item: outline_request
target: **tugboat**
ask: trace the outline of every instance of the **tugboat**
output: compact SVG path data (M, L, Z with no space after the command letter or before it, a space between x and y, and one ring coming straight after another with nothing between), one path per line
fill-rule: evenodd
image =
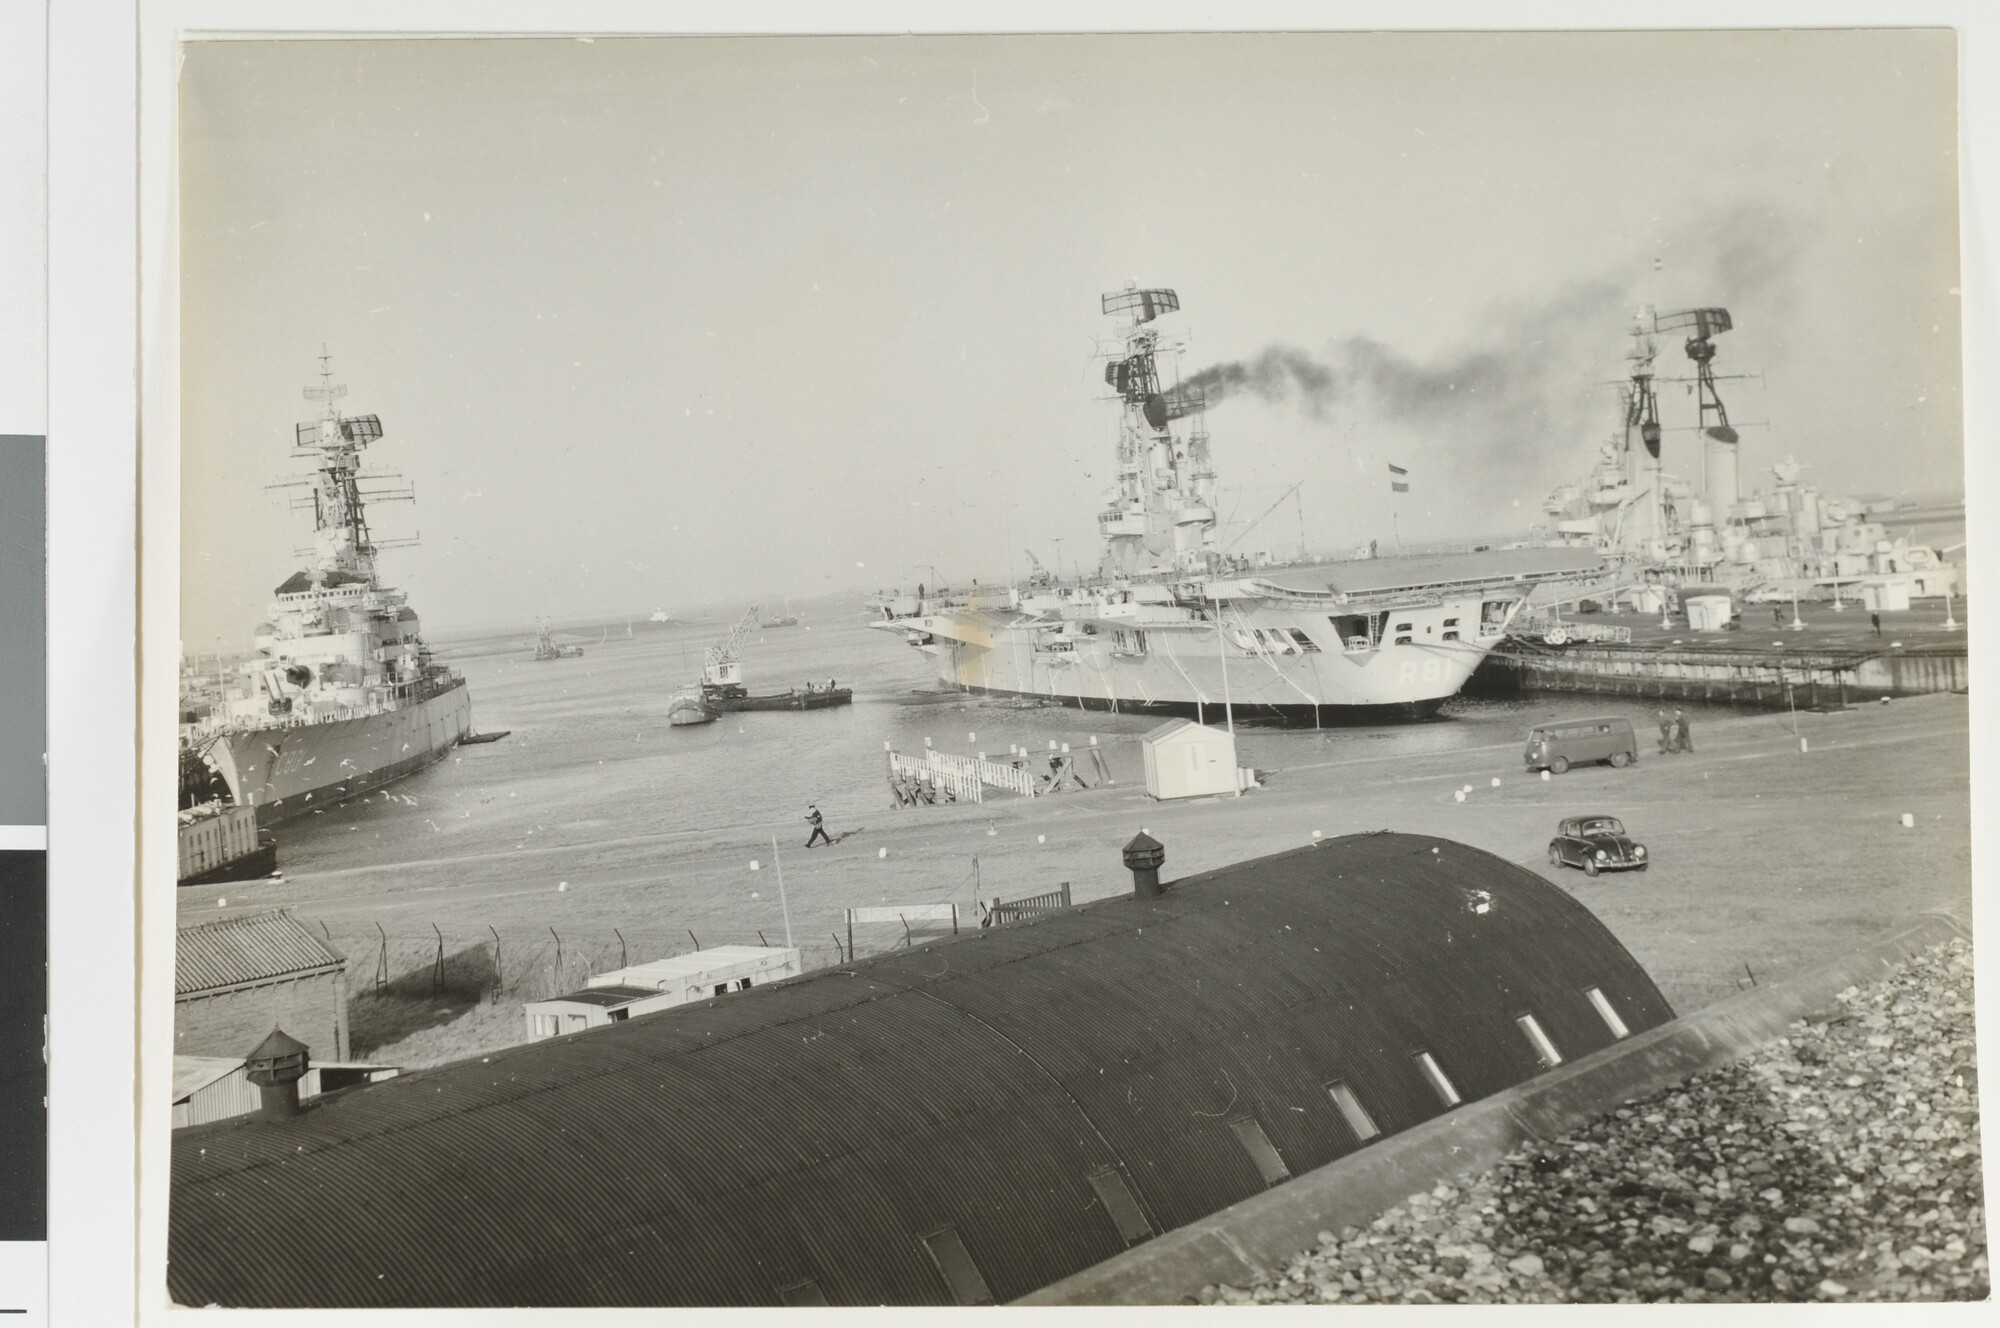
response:
M538 621L538 640L533 658L537 661L546 661L582 657L584 653L583 646L571 644L560 644L555 641L547 620L543 619Z
M688 727L712 723L718 718L719 711L707 703L701 688L689 687L678 692L670 699L668 707L668 720L672 727Z
M1216 481L1202 391L1176 378L1181 342L1156 321L1181 309L1175 290L1129 288L1102 296L1102 313L1122 320L1103 377L1118 414L1115 476L1096 524L1105 547L1096 574L1070 578L1038 576L1019 586L950 591L937 586L875 600L875 626L921 651L950 689L1050 700L1089 709L1274 720L1289 724L1423 719L1456 694L1504 634L1536 585L1594 580L1604 564L1593 550L1536 547L1375 556L1281 566L1227 554L1216 540Z
M374 562L380 547L365 518L365 501L414 501L409 487L362 487L361 452L384 434L377 414L342 416L335 407L347 387L332 382L328 355L321 353L320 383L306 388L304 396L325 406L320 418L296 425L293 454L312 457L316 471L291 483L309 490L292 507L313 513L315 539L309 563L280 584L254 637L255 654L227 685L225 718L203 739L202 757L226 785L233 804L254 808L260 828L324 808L414 773L442 757L471 730L471 704L463 677L433 658L404 594L381 581Z

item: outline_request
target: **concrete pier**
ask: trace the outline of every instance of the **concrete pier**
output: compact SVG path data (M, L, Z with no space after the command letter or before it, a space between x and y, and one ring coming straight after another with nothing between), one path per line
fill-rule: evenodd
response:
M1701 632L1632 615L1590 615L1582 621L1629 628L1630 642L1583 642L1560 645L1508 638L1482 665L1467 690L1476 695L1504 695L1523 690L1593 693L1666 701L1698 700L1779 709L1826 709L1885 698L1968 690L1969 655L1962 625L1947 627L1944 606L1881 613L1879 636L1869 612L1856 608L1780 605L1774 620L1770 605L1743 605L1740 629Z

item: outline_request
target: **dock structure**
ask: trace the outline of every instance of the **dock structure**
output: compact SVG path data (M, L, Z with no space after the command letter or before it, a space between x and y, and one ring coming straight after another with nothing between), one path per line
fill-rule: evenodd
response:
M1477 695L1535 690L1620 695L1650 700L1703 701L1758 707L1834 708L1855 702L1968 690L1970 657L1962 626L1946 607L1870 612L1822 605L1781 605L1770 624L1746 616L1724 628L1703 629L1682 622L1616 613L1548 626L1537 621L1511 633L1485 660L1467 690Z
M1648 699L1710 701L1781 709L1839 707L1855 702L1968 689L1969 657L1964 645L1864 651L1727 650L1602 643L1557 648L1528 642L1511 642L1489 656L1475 690L1534 690L1619 695Z

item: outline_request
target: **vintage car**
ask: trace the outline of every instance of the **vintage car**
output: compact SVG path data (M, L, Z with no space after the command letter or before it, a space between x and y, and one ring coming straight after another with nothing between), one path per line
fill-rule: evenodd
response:
M1562 820L1548 850L1550 866L1577 866L1594 878L1600 871L1635 869L1643 872L1648 866L1647 850L1628 836L1621 821L1612 816L1584 816Z

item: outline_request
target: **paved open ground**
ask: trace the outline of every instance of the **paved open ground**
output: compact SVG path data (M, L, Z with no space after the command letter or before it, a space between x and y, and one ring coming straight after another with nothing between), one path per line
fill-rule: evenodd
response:
M1167 845L1166 880L1339 834L1383 828L1447 836L1556 879L1605 920L1682 1010L1804 967L1921 912L1967 899L1970 887L1967 698L1941 694L1831 714L1737 715L1697 725L1693 755L1646 755L1632 768L1584 767L1547 781L1523 775L1517 743L1431 754L1389 753L1341 734L1244 732L1239 757L1266 772L1267 785L1242 796L1156 804L1137 787L1138 751L1129 741L1111 750L1117 786L1031 801L997 795L987 804L876 811L838 847L784 852L784 878L794 932L813 962L830 962L846 906L983 898L1027 896L1069 880L1079 901L1130 889L1117 850L1142 827ZM353 958L359 990L373 966L377 923L392 938L391 970L423 964L434 924L453 950L499 932L515 972L550 959L549 927L562 932L570 959L616 960L618 928L639 960L695 931L706 945L784 935L768 834L761 826L595 839L589 825L551 826L546 836L437 857L179 893L183 922L283 903L334 938ZM1560 817L1583 813L1618 814L1653 853L1648 873L1588 877L1546 865L1546 842ZM895 942L894 928L857 935L863 953Z

